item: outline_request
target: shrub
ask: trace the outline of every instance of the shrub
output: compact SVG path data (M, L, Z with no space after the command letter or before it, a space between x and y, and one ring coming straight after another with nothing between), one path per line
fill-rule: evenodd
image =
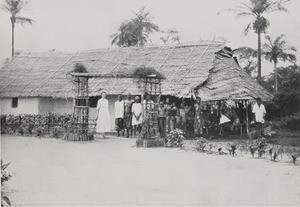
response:
M184 134L184 132L180 129L175 129L171 131L167 136L167 141L166 145L169 147L182 147L183 145L183 140L185 139Z
M20 115L16 116L10 115L1 115L1 134L10 134L28 136L43 136L47 134L55 138L59 138L66 132L72 130L72 115L66 114L62 115L49 113L45 115Z
M297 113L293 115L282 117L275 120L272 123L274 127L274 128L279 129L296 130L300 130L300 112Z
M196 143L196 149L203 152L205 151L205 147L208 146L208 140L207 140L204 138L199 138Z
M299 94L295 93L297 92L293 92L291 93L280 93L276 95L272 101L268 102L265 104L266 110L267 111L266 118L269 120L275 119L279 117L295 114L293 113L300 111L300 99Z

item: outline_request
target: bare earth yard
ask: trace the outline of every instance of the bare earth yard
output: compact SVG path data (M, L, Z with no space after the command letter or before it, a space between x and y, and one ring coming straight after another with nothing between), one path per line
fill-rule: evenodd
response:
M117 138L113 137L104 140L100 139L92 142L84 143L67 142L53 139L42 139L31 137L2 136L1 142L2 158L5 162L12 162L7 170L16 173L8 183L9 196L13 205L22 206L58 206L75 205L80 206L103 205L217 205L300 205L300 167L287 163L275 163L268 160L254 159L246 157L237 157L212 155L191 151L186 151L178 149L160 148L135 148L135 139Z

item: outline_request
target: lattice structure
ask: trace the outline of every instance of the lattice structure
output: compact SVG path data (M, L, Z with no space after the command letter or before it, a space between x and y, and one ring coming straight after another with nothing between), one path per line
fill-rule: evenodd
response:
M144 78L141 80L143 84L143 92L149 94L153 103L149 100L145 99L143 102L143 106L144 110L143 116L142 137L140 138L145 139L157 138L158 124L157 122L158 110L157 110L159 98L161 94L161 79L159 79L155 77L150 77L150 76L146 78Z
M74 126L73 130L74 134L77 134L78 140L79 141L86 141L90 138L88 137L89 125L89 120L88 122L89 116L89 92L88 81L88 77L75 76L74 79L75 84L74 91L76 95L75 94L74 101L74 109L73 116Z
M89 133L89 86L88 82L89 78L132 78L130 79L138 78L132 74L102 74L80 73L71 73L72 77L73 86L73 90L75 95L74 99L73 130L72 128L73 135L71 136L71 140L85 141L90 139ZM157 130L157 114L158 116L157 104L159 97L161 94L161 82L162 78L160 78L155 75L149 75L145 77L138 77L140 85L140 89L143 94L148 93L151 97L153 103L145 99L145 104L143 104L144 110L143 116L142 139L147 139L156 138Z

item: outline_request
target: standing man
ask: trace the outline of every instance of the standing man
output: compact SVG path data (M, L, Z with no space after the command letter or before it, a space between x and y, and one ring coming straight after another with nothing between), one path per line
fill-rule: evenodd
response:
M132 135L132 105L134 102L131 98L131 93L128 93L127 96L127 98L124 102L124 124L126 132L126 137L129 137L129 130L130 132L131 137Z
M163 101L160 101L160 103L158 107L158 130L160 134L160 137L164 139L166 138L166 106L165 106Z
M183 133L188 134L186 133L187 117L187 108L185 104L184 100L183 100L180 105L179 114L179 128L180 128L185 132Z
M193 105L191 104L189 105L188 105L186 110L187 112L186 111L187 118L186 129L186 133L187 137L191 139L192 138L194 138L194 125L195 113L195 109Z
M256 124L257 129L258 127L259 133L259 137L261 137L263 133L262 129L263 127L263 123L264 125L266 112L264 105L263 106L262 101L260 97L259 96L256 100L256 102L253 107L252 112L253 113L254 113L255 120Z
M124 130L123 129L124 123L123 125L124 113L124 100L123 102L122 97L119 93L118 98L118 99L115 103L115 122L117 133L118 138L120 135L120 131ZM123 134L124 136L124 131Z
M203 133L204 120L202 106L202 102L200 97L195 95L195 89L193 89L192 98L197 102L194 105L195 111L194 128L195 133L195 137L202 137Z
M166 98L165 109L166 107L166 131L168 134L171 130L171 118L170 114L171 112L172 106L170 102L170 99L168 98Z
M179 119L179 112L177 107L174 101L172 104L172 107L170 111L170 131L171 131L177 128L177 124Z

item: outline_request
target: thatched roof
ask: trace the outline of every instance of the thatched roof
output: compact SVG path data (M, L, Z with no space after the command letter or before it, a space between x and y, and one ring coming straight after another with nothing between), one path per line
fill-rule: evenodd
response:
M203 100L213 100L221 98L247 98L260 96L264 99L269 99L271 96L250 77L234 62L232 58L226 58L216 65L215 53L223 48L223 44L219 42L204 41L198 44L167 46L135 47L123 48L103 49L71 53L52 52L44 53L31 53L21 54L15 57L11 62L0 69L0 97L47 97L62 98L73 97L72 86L65 75L72 70L75 63L82 63L87 69L89 73L114 74L129 74L133 72L135 68L142 66L151 67L165 75L166 79L162 85L162 93L166 95L187 96L191 88L205 83L205 88L203 90ZM99 95L103 89L109 94L124 94L128 92L135 94L141 93L135 83L132 79L92 79L89 81L90 87L90 95ZM227 84L225 88L222 84Z
M245 72L233 59L229 58L221 58L219 59L215 58L213 66L211 70L210 69L210 74L207 80L201 86L198 90L198 94L202 97L203 100L224 100L228 99L235 100L246 100L255 98L260 97L264 100L270 100L273 96L268 92Z

